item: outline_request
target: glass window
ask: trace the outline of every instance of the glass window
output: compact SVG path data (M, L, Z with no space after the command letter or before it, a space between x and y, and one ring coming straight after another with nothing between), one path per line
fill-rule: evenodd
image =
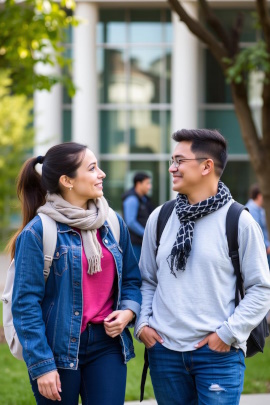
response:
M126 70L125 54L123 50L117 49L98 49L97 59L98 77L99 95L99 99L100 103L127 103L127 93Z
M147 104L160 102L160 96L161 78L162 72L166 69L162 69L163 59L161 49L141 49L133 48L130 52L130 69L129 92L129 98L131 103L145 103Z
M161 93L162 102L170 103L171 101L171 81L172 63L171 50L166 49L165 60L166 72L165 81L166 91ZM165 100L163 100L163 93L165 96Z
M98 43L117 44L125 43L127 39L126 38L126 33L125 10L118 10L100 10L99 19L99 23L97 27L97 37Z
M155 43L162 42L162 35L161 14L161 10L149 10L130 10L130 17L129 38L129 42L134 43Z
M159 111L143 110L130 111L130 153L160 153L161 149L161 128L160 115Z
M125 179L125 175L128 169L128 162L124 161L106 161L104 160L99 163L100 168L106 173L106 177L103 183L104 189L104 195L108 200L111 207L115 210L120 213L122 212L122 202L121 197L124 192Z
M221 179L229 188L234 199L238 201L243 204L247 203L248 197L248 192L250 185L256 182L255 174L250 162L229 161L225 169ZM235 175L237 172L237 176Z
M173 33L171 19L171 11L167 9L166 14L165 32L165 42L172 43L173 39Z
M231 154L247 154L246 149L243 142L239 125L236 115L234 110L205 110L204 113L204 122L202 123L202 127L215 129L219 130L228 142L228 152Z
M206 77L205 84L205 103L232 103L232 96L230 86L227 82L221 68L209 50L205 50L205 73Z
M228 31L231 36L232 30L236 25L237 19L240 15L243 19L243 24L240 39L241 42L255 42L257 34L255 28L254 10L234 9L216 9L214 11L217 16Z
M72 117L71 110L64 110L63 113L63 142L66 142L71 141L72 127Z
M124 154L129 152L127 143L125 141L125 136L127 124L127 112L123 110L117 111L101 111L99 116L100 120L100 141L101 153L113 153Z

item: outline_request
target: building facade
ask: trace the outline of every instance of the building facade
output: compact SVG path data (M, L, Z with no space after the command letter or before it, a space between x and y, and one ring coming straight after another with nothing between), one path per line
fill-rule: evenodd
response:
M175 13L171 11L166 1L128 1L97 1L77 1L76 16L84 21L69 33L65 51L73 58L73 79L77 88L76 96L71 100L59 84L49 93L45 91L35 93L35 125L37 137L36 154L43 154L52 144L72 140L86 144L93 150L98 158L100 166L106 173L105 194L113 208L121 212L121 194L130 185L133 174L139 170L151 173L153 180L153 200L157 206L171 197L168 164L172 148L171 135L176 129L205 127L219 129L229 142L229 162L222 178L230 188L235 199L246 202L248 186L256 180L241 136L233 105L229 86L226 82L219 67L207 49L188 30ZM253 1L209 1L226 26L230 27L239 11L245 15L241 47L251 46L260 34L253 28L252 15ZM259 126L261 101L260 94L260 82L256 76L250 76L250 102ZM189 14L200 19L197 1L188 0L183 2Z

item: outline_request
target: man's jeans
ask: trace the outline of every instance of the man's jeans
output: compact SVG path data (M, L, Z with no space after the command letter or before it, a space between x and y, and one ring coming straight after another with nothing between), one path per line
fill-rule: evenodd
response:
M148 350L150 373L154 390L158 405L238 405L243 387L245 366L243 352L239 349L231 348L230 352L217 352L212 350L206 345L199 349L187 352L177 352L166 348L158 342Z

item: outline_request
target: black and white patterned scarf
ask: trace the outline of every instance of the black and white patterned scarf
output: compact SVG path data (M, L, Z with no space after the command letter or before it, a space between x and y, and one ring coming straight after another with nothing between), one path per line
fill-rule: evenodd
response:
M189 204L187 196L182 194L177 195L175 206L177 216L180 222L180 227L177 234L176 239L171 252L167 259L170 269L172 274L176 277L176 274L174 270L180 270L184 271L186 266L187 260L190 254L192 243L195 220L205 216L217 210L225 205L232 197L228 188L219 180L218 187L218 191L216 195L212 196L205 200L193 205Z

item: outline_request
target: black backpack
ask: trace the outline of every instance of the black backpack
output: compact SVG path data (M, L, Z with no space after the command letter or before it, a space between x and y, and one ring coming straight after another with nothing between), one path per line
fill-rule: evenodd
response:
M243 282L240 269L238 246L238 223L241 212L247 208L235 201L229 208L226 218L226 232L229 250L229 255L233 265L236 277L235 306L239 305L240 299L243 299L244 293ZM266 316L255 329L253 329L247 341L247 350L246 357L250 357L259 352L263 352L266 337L269 336L269 331ZM156 239L156 254L157 254L160 243L161 236L169 218L171 215L174 208L175 200L170 200L163 205L160 211L157 222ZM145 383L147 374L147 370L149 366L147 350L145 348L144 359L144 365L142 374L140 402L143 400Z

